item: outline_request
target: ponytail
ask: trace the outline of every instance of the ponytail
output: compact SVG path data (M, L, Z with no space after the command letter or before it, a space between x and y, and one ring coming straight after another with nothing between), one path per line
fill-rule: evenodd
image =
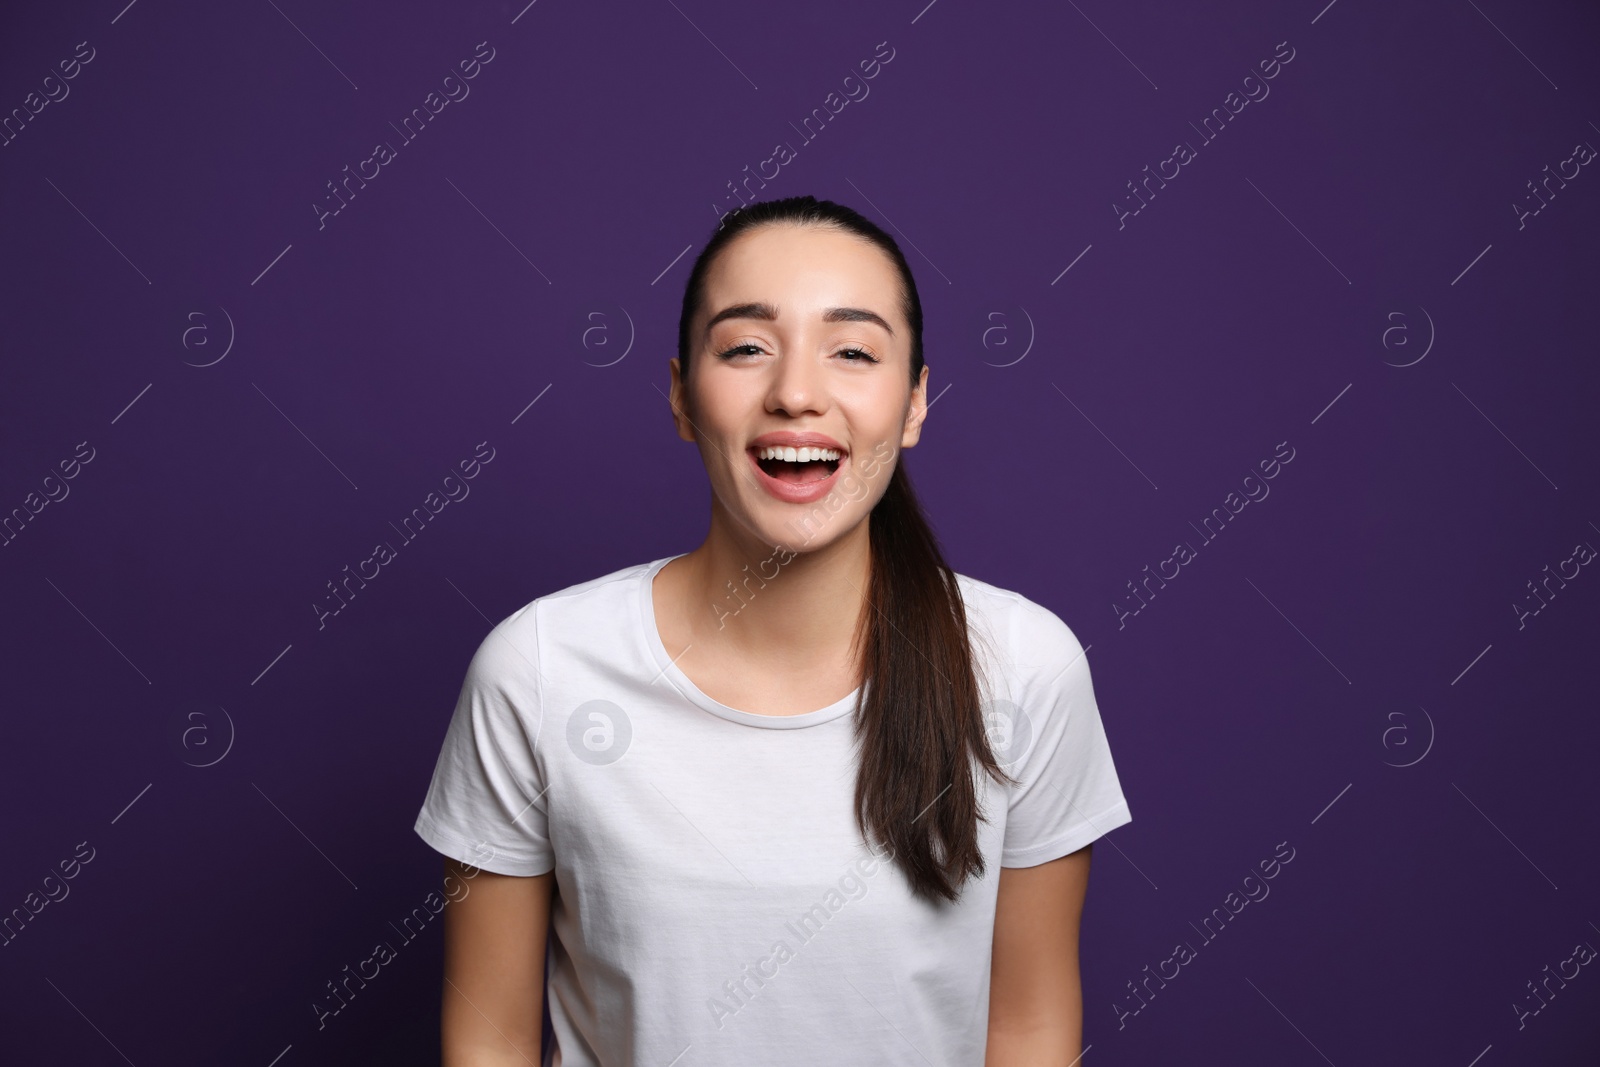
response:
M1002 780L1011 779L999 766L988 744L965 606L953 570L948 566L914 493L901 456L885 492L869 516L871 569L866 608L858 634L867 682L856 722L860 754L855 803L857 821L864 835L880 841L895 857L919 897L956 901L965 878L986 872L978 841L979 808L974 765Z

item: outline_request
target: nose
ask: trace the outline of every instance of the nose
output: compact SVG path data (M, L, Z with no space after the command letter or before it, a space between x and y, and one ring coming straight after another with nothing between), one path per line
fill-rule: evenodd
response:
M810 413L822 413L826 404L826 390L819 361L796 352L785 352L774 363L766 403L767 410L772 413L782 412L792 416Z

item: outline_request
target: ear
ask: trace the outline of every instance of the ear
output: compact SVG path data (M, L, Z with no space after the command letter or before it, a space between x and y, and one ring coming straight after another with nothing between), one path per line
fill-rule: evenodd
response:
M693 425L688 416L685 407L686 387L682 379L680 359L674 356L669 362L671 380L669 402L678 436L685 441L694 442Z
M902 439L901 449L915 446L919 440L922 425L928 413L927 394L927 384L929 376L929 368L925 363L918 382L912 390L909 408Z

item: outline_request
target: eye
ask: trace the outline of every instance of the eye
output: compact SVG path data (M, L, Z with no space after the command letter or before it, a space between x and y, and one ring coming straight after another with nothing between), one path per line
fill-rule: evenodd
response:
M759 354L760 348L754 344L748 343L743 343L718 353L717 359L725 360L747 351Z
M852 355L862 357L861 359L847 359L846 362L866 362L875 364L881 362L881 360L860 348L851 347L841 350L838 354L842 356L850 356Z

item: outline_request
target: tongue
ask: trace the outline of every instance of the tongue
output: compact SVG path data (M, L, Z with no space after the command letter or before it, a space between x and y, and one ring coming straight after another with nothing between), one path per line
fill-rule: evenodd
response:
M771 474L775 479L793 483L801 483L824 480L829 474L829 465L821 461L802 463L793 463L785 461L773 461Z

